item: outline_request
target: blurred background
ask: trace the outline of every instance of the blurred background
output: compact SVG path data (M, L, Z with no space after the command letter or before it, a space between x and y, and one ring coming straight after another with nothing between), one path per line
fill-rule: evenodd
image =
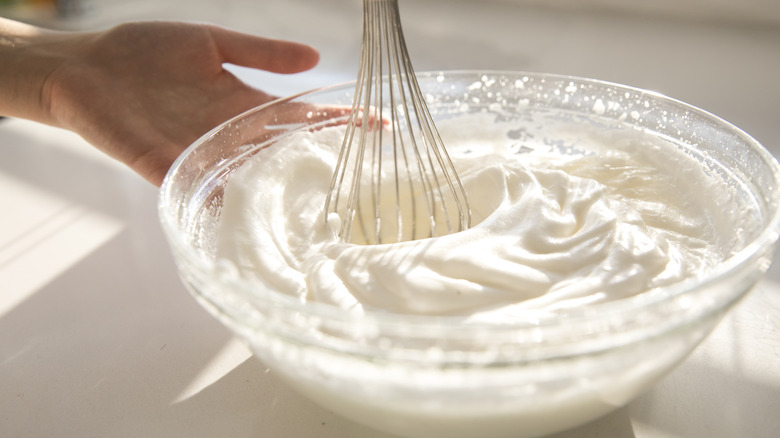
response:
M0 437L156 437L391 438L339 418L293 393L193 301L180 283L156 218L157 189L70 133L22 120L0 119ZM416 71L462 69L539 71L595 78L657 91L705 109L742 128L780 157L780 0L399 0L407 40ZM646 394L608 417L555 438L607 437L616 438L775 438L780 424L780 262L769 275L684 364ZM284 77L230 66L244 81L271 93L286 95L355 78L361 31L361 0L0 0L0 15L60 30L83 31L101 29L126 21L158 19L204 21L268 37L288 39L310 44L322 51L321 64L311 71Z
M768 146L780 142L780 133L775 108L780 96L780 0L400 0L403 23L415 67L418 71L453 69L501 69L551 72L601 79L661 92L712 112L746 130ZM320 66L314 71L290 78L241 72L248 81L276 94L287 94L347 80L355 76L360 38L361 0L0 0L0 14L45 26L73 30L100 29L123 21L154 19L205 21L260 35L306 42L318 48L323 54Z

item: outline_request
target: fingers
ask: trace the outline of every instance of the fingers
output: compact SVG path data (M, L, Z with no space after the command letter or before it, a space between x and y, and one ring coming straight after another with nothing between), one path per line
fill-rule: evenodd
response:
M313 48L307 45L286 41L263 38L218 27L209 27L210 31L218 50L222 55L225 62L247 67L260 69L276 73L295 73L311 69L319 62L319 53Z

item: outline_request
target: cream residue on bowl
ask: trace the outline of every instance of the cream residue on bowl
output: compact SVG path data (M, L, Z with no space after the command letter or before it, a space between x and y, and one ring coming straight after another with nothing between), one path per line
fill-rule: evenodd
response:
M224 193L217 239L217 258L227 261L243 276L261 278L279 291L309 301L328 303L356 312L375 308L405 314L464 315L474 320L507 321L519 312L545 312L623 298L701 275L743 246L737 213L723 210L722 205L734 204L734 193L722 179L712 175L695 155L661 139L632 129L601 130L584 126L564 135L576 139L569 145L554 144L524 133L515 122L507 121L503 130L473 114L466 118L440 121L438 126L467 191L473 216L473 226L466 231L438 237L381 245L342 243L336 236L333 222L323 218L324 201L344 132L344 126L291 134L270 148L260 150L231 175ZM752 214L748 205L739 215Z

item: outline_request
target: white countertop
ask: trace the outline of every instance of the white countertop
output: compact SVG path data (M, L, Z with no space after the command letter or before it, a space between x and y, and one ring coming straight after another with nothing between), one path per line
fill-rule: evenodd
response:
M342 419L288 389L188 295L178 278L157 221L156 189L117 163L101 155L73 134L25 121L0 119L0 437L161 437L390 438ZM580 10L526 8L512 2L401 1L405 29L417 70L464 69L502 69L543 71L591 77L652 89L709 110L749 132L780 157L780 25L682 20ZM780 267L775 268L680 367L631 404L593 423L554 437L671 438L776 437L780 426ZM313 44L323 52L322 64L310 73L282 77L239 70L242 77L268 91L285 94L353 78L360 33L359 0L306 1L300 0L193 2L183 11L173 2L140 2L113 7L105 0L84 26L103 25L125 19L163 18L208 20L265 36L291 38Z

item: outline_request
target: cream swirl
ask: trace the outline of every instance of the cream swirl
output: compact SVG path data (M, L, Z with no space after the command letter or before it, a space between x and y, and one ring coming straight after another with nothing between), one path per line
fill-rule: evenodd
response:
M715 203L697 196L695 188L715 184L696 161L670 145L650 144L637 133L618 138L595 138L589 151L559 153L545 146L528 153L512 153L512 142L504 138L486 138L454 123L439 127L451 141L447 143L470 198L475 225L466 231L439 237L384 245L359 245L340 242L323 215L323 204L344 130L338 127L295 135L275 147L259 152L232 175L225 191L218 233L218 257L230 261L242 276L259 276L283 293L351 309L383 309L391 312L435 315L510 316L517 311L547 311L626 297L698 275L727 256L734 241L720 238L733 221L711 219L718 214Z

